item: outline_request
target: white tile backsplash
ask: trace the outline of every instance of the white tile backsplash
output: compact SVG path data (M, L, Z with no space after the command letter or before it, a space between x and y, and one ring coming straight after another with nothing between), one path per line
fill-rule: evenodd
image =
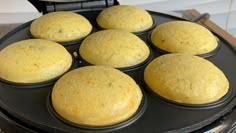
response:
M232 11L236 11L236 0L232 0Z
M217 14L228 13L230 0L221 0L217 1L213 1L208 3L206 3L201 4L197 5L184 7L182 7L186 9L187 7L187 9L192 8L194 8L203 13L206 12L212 13L210 14L212 15Z
M227 13L219 13L217 14L212 15L211 13L210 19L214 22L217 22L217 25L224 29L226 29L226 25Z
M230 13L228 25L227 31L236 36L236 11L234 11Z
M149 3L145 4L139 6L142 7L146 9L156 10L159 11L157 10L165 11L182 10L190 7L194 8L197 5L205 4L210 3L212 3L220 1L221 0L190 0L192 1L188 0L189 1L183 0L168 0L164 1L148 4Z

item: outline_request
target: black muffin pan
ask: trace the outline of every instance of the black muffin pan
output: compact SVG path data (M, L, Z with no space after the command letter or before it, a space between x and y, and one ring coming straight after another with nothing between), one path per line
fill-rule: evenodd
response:
M183 103L172 100L164 97L158 94L152 90L143 80L143 84L148 91L154 95L167 102L170 104L172 104L181 108L190 109L195 109L199 110L204 109L209 109L218 107L230 101L233 94L233 88L230 87L227 93L222 97L218 100L214 102L203 104L195 104Z
M155 58L164 54L151 45L148 41L148 37L153 30L149 30L142 34L137 35L149 45L152 50L151 60L136 69L124 72L131 76L140 86L145 96L145 109L139 114L137 119L131 118L131 121L127 121L122 124L106 128L98 128L100 129L86 127L82 127L75 125L68 124L53 114L53 109L50 102L50 94L54 85L35 88L19 88L12 86L10 86L3 82L0 83L0 111L5 112L19 122L23 123L27 126L40 132L70 133L74 132L83 133L108 132L117 133L141 133L145 132L149 133L166 132L197 132L197 130L203 128L228 113L236 104L235 90L236 82L233 81L236 79L236 55L234 50L229 43L219 36L215 34L219 39L220 48L216 52L215 54L207 58L205 58L213 63L224 72L230 83L230 90L225 97L213 104L198 106L190 105L186 106L171 102L158 96L148 89L148 88L143 81L143 72L148 63ZM27 31L31 23L31 21L20 26L9 33L0 40L0 50L14 42L31 38L27 35ZM184 20L184 19L156 12L149 11L155 21L156 25L158 25L165 22L177 20ZM96 18L100 11L101 10L89 11L81 13L84 16L94 25L94 31L100 30L96 25ZM76 67L81 67L81 61L76 58L75 61ZM71 52L77 51L80 44L76 44L76 48Z
M60 120L66 124L70 125L71 126L79 128L96 132L102 131L103 132L109 132L117 130L125 127L130 125L134 122L138 120L143 114L145 111L147 107L147 100L146 96L143 91L143 97L139 107L135 114L129 118L125 121L112 125L108 126L100 126L94 127L96 126L90 126L80 125L69 121L65 119L57 113L53 107L52 103L51 94L51 92L48 96L47 101L47 107L50 113L55 116L55 118Z

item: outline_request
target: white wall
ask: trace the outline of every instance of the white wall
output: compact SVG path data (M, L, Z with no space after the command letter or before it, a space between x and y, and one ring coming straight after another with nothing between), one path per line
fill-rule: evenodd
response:
M39 17L41 14L37 12L37 10L26 0L0 0L0 24L11 23L19 23L26 22L35 18Z
M151 10L165 12L180 10L189 9L196 9L202 13L207 12L211 14L211 20L212 20L224 29L235 35L236 35L236 0L119 0L120 4L125 4L136 5L146 9ZM0 0L0 24L3 23L19 23L26 22L35 18L39 17L41 14L37 12L37 10L26 0ZM231 5L231 10L229 13L230 7L230 3Z
M3 13L8 13L23 12L36 12L36 9L26 0L0 0L0 12Z

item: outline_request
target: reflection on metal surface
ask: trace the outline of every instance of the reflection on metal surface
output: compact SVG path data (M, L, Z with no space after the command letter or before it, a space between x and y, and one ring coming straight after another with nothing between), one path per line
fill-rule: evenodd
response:
M223 131L224 131L224 129L228 126L224 124L223 124L221 125L220 125L210 130L205 132L206 133L219 133Z

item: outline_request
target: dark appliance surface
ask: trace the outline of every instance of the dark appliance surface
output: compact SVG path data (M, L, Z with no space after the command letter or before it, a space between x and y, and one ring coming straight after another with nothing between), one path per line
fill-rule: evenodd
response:
M23 132L61 132L65 133L74 132L82 133L105 132L112 132L116 133L120 132L125 133L139 133L146 132L150 133L163 132L193 132L203 128L230 112L236 104L235 90L236 82L233 81L236 79L236 57L234 49L223 39L219 35L215 35L219 38L220 48L214 55L206 58L208 60L212 62L224 72L230 83L230 90L226 98L221 102L207 106L189 106L179 105L166 101L154 94L144 85L142 78L143 71L147 64L144 65L138 69L125 72L135 79L136 81L141 87L147 99L147 108L141 117L132 123L127 124L123 127L111 129L97 130L75 127L61 121L52 114L48 108L48 97L53 87L53 85L35 88L25 87L27 88L18 88L0 81L0 120L4 120L6 123L2 122L1 124L18 129L22 129ZM18 41L28 39L30 38L27 32L32 21L31 21L20 26L9 33L0 40L0 50L12 43ZM156 12L149 11L155 21L156 25L166 22L176 20L182 20L184 19ZM153 59L163 54L148 43L148 38L152 30L152 29L143 33L137 34L143 40L152 48L152 59ZM100 30L96 25L95 20L100 11L96 10L97 11L89 11L80 13L90 20L94 27L93 33ZM75 59L76 68L83 66L78 58ZM79 47L78 43L75 47ZM77 52L77 48L73 49Z

